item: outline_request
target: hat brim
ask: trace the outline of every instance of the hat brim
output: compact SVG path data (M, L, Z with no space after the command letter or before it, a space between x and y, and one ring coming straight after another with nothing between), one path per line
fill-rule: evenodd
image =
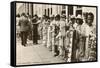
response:
M77 19L81 19L82 21L82 18L75 18Z

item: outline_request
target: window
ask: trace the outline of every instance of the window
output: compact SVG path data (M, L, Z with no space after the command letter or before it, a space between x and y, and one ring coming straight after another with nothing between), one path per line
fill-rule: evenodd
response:
M68 15L73 15L73 6L68 6Z

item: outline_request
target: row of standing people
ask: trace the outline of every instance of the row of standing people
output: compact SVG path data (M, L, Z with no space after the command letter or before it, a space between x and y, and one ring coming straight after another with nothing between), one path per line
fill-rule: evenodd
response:
M84 12L83 19L81 15L79 15L76 17L72 15L71 15L68 20L68 17L67 20L65 15L61 15L61 17L59 14L55 16L54 15L49 18L49 17L44 15L42 19L38 18L38 17L36 14L33 18L29 17L28 17L24 14L22 14L20 20L19 20L17 25L20 26L20 29L17 29L21 31L16 31L19 32L20 32L21 39L23 47L24 45L25 47L27 43L27 39L29 36L29 39L33 40L33 45L34 43L36 44L38 43L38 39L40 39L41 40L43 45L47 47L49 50L53 52L54 56L58 56L61 57L61 58L66 60L66 62L72 62L83 61L96 60L96 27L97 26L93 25L94 16L93 13L89 12L89 13L86 12L85 14Z
M68 62L72 62L85 61L89 61L96 60L96 27L93 22L94 18L94 17L93 13L89 12L90 13L85 12L83 16L84 16L83 19L81 15L79 15L76 17L72 15L71 15L70 19L66 21L66 16L64 15L56 15L56 17L52 16L51 18L45 17L45 18L42 22L43 27L41 31L42 31L43 41L43 45L47 47L48 49L54 53L54 56L58 56L62 58L63 59L64 59Z

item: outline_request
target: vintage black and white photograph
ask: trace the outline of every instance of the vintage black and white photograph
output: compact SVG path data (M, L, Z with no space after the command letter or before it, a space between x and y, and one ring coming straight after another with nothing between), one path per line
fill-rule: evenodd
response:
M91 6L74 5L56 4L35 3L28 3L30 2L21 3L17 2L19 3L16 3L16 65L27 65L44 64L63 63L79 62L92 61L96 61L97 59L97 18L96 20L97 14L97 7Z

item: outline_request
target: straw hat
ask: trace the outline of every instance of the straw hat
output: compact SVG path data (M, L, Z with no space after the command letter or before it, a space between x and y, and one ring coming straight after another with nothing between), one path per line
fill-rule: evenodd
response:
M75 16L73 15L70 16L71 19L75 19Z
M66 15L61 15L61 18L66 18Z
M76 18L77 19L82 19L82 17L79 13Z

